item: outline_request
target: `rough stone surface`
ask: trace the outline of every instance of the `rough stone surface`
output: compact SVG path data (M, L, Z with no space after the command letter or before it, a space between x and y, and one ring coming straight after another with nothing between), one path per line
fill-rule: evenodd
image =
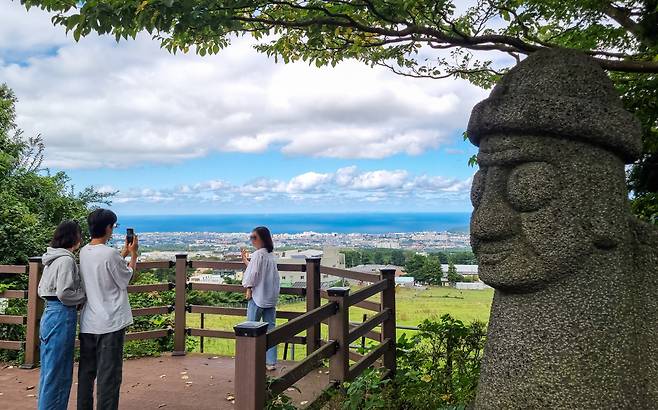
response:
M480 278L495 289L484 358L475 409L652 409L658 407L658 229L635 219L629 212L623 167L640 153L640 130L636 120L623 110L607 76L590 58L573 51L549 51L534 53L506 75L488 98L474 108L468 128L469 139L479 147L478 160L480 167L472 186L473 213L471 223L471 242L480 264Z

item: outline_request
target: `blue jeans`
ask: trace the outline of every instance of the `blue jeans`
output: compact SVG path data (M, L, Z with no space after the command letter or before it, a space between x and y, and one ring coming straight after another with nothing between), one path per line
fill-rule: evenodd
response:
M58 301L48 300L40 324L40 360L41 364L38 399L38 410L67 410L72 382L75 338L77 321L77 311L76 306L67 306Z
M264 308L257 306L253 299L248 300L247 313L247 321L261 321L269 323L268 330L274 329L276 323L276 307ZM275 365L277 361L277 347L276 345L267 350L266 355L266 365Z

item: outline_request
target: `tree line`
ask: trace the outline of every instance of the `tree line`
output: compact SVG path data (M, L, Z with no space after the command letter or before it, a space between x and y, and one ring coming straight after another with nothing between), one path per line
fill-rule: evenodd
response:
M340 251L345 255L345 263L347 268L367 264L378 264L385 265L406 266L409 261L418 255L415 251L396 249L387 249L379 248L377 249L345 249ZM476 265L477 261L472 251L468 250L456 250L454 251L443 251L431 252L427 255L437 258L440 264L447 264L451 262L455 264Z
M473 265L478 263L472 251L434 252L426 255L417 253L413 251L405 251L397 249L362 249L358 250L350 249L341 251L345 256L346 265L348 268L363 264L387 264L404 267L407 275L413 277L417 283L436 286L441 285L444 274L441 264L449 264L445 275L449 283L464 281L463 275L458 274L455 264L462 264Z

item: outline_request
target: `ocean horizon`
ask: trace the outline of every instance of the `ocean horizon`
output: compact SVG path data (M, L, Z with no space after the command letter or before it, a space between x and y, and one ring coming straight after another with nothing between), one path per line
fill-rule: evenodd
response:
M133 228L139 233L166 232L216 232L220 233L247 232L257 226L265 225L274 233L299 233L311 231L321 233L352 233L375 234L435 231L468 232L471 212L417 213L361 213L305 213L237 214L180 215L119 215L120 229Z

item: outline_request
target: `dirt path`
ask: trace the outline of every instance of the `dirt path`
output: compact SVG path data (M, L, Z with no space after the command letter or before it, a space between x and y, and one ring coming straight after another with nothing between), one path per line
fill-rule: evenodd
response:
M120 410L172 409L179 410L231 409L235 407L231 401L235 388L233 381L234 371L234 360L229 357L214 357L210 355L192 354L182 357L173 357L167 354L161 357L130 360L124 361L123 381L121 391ZM39 369L25 370L0 364L0 409L13 410L36 409L39 373ZM286 392L298 404L302 405L314 398L327 383L328 377L323 369L310 373L296 385L302 392L292 391ZM74 371L74 384L68 409L75 409L75 391L77 387L77 365ZM280 364L276 374L284 371L293 364L289 362Z

